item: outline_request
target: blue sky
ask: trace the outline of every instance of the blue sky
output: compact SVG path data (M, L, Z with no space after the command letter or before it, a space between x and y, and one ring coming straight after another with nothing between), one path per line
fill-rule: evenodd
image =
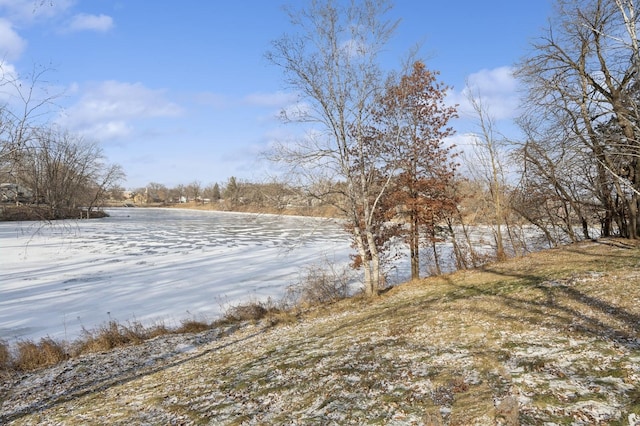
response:
M203 185L226 181L230 176L255 181L266 179L268 167L258 156L273 140L287 136L288 128L277 120L277 113L296 98L285 90L280 70L268 64L264 56L271 42L291 28L281 6L296 0L181 1L105 0L0 0L0 56L4 71L25 75L38 66L52 68L44 77L52 92L62 93L50 118L69 130L100 142L109 161L122 165L128 177L123 186L131 190L153 181L170 186L198 181ZM440 71L441 80L453 87L449 100L461 104L462 118L454 123L460 139L474 128L465 117L464 88L468 81L480 92L500 125L512 119L517 106L517 86L510 73L512 65L526 53L530 43L546 26L552 10L551 0L526 1L500 0L417 1L397 0L391 16L402 19L386 59L390 68L396 68L409 49L421 42L420 56L429 68Z

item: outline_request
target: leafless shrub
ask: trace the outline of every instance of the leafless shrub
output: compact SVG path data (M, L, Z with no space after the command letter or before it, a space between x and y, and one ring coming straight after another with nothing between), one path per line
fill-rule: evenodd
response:
M23 341L17 343L17 354L13 364L15 369L22 371L28 371L57 364L69 358L67 352L62 344L48 337L41 339L39 343L31 341Z
M190 320L185 320L181 322L181 326L176 329L175 332L180 334L185 333L197 333L211 329L212 326L208 323L203 321L199 321L194 319L188 319Z
M246 321L257 321L264 318L267 315L268 311L267 307L261 302L248 302L248 303L232 306L227 309L224 315L224 319L231 322Z
M28 340L17 343L14 348L0 339L0 374L18 371L28 371L57 364L69 358L88 353L105 352L120 347L139 344L156 337L170 334L197 333L216 327L216 323L210 323L191 319L183 321L179 327L169 328L162 323L147 327L138 322L134 322L123 325L114 320L90 330L83 328L80 338L70 344L57 342L50 338L44 338L38 343ZM235 318L235 321L260 319L268 313L277 311L273 306L266 303L252 303L231 308L226 319ZM275 324L283 320L274 319Z
M258 321L267 318L271 319L273 324L284 322L277 318L285 316L285 310L280 302L277 302L270 298L265 301L251 301L237 305L231 305L226 308L220 323L233 323L245 321Z
M338 269L333 265L328 263L312 265L304 269L298 282L288 287L286 291L284 302L286 306L293 307L298 306L323 304L333 302L348 297L350 293L350 284L352 280L352 273L348 266Z

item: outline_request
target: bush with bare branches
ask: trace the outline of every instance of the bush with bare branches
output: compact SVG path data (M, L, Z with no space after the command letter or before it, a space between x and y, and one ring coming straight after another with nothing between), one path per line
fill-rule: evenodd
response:
M338 269L333 265L327 263L325 264L315 264L303 269L300 278L298 282L288 287L284 299L284 304L289 307L330 303L350 296L350 286L353 277L353 273L348 266Z

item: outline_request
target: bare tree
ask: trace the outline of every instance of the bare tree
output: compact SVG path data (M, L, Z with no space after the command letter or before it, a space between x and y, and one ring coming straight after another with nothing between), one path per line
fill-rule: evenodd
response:
M505 167L505 146L495 127L495 119L491 114L487 105L483 104L482 98L470 88L467 98L475 111L479 133L475 133L471 152L466 155L467 168L478 182L483 182L490 196L494 229L494 238L496 245L496 258L503 261L506 257L503 231L506 223L507 205L505 198L507 185Z
M0 63L0 93L6 101L0 108L0 170L3 178L28 189L31 195L27 201L37 204L46 204L50 210L47 217L56 218L66 217L68 210L82 206L90 212L103 200L108 190L122 180L124 174L120 166L107 164L101 148L95 142L88 142L77 136L55 128L47 120L58 94L50 94L50 88L44 78L49 69L36 66L30 74L22 76L13 73Z
M523 167L521 171L521 180L510 205L514 209L523 217L546 234L550 244L556 245L567 237L574 243L581 238L573 228L578 222L582 228L582 238L590 239L590 230L589 217L601 215L603 211L595 207L593 201L593 192L590 188L595 177L590 174L591 168L583 166L590 161L585 156L584 150L574 149L572 138L556 133L565 131L565 126L557 126L549 128L540 127L525 118L520 118L519 124L525 135L525 140L516 149L513 156Z
M117 184L112 186L111 186L108 191L108 197L110 200L121 201L125 200L125 188Z
M71 210L83 207L92 210L110 188L117 185L125 175L119 166L105 164L105 158L101 148L94 142L89 142L77 136L50 128L36 130L20 159L18 179L34 192L34 197L48 206L51 218L65 218Z
M184 185L180 184L172 188L168 189L167 188L167 193L169 202L178 203L182 202L183 201L183 197L185 197L185 189Z
M287 84L299 93L304 101L297 109L283 112L285 121L311 124L314 128L304 137L292 144L281 143L270 157L289 166L312 197L329 202L339 198L345 202L335 206L342 211L347 219L364 273L365 294L375 296L384 280L376 237L381 198L389 185L377 167L378 154L368 141L365 132L370 120L371 105L381 92L383 79L378 63L379 55L396 27L396 23L383 18L391 6L384 0L351 1L345 6L343 2L328 0L312 0L306 8L288 11L294 30L273 42L271 51L267 53L268 60L283 70ZM314 190L322 187L314 183L342 181L340 197Z
M35 130L40 127L50 112L50 108L60 94L50 94L47 89L45 78L46 73L51 71L47 68L34 67L31 73L25 76L21 76L8 69L0 61L0 97L5 101L0 106L0 171L11 181L16 181L21 159L24 155L28 155L28 145L34 136Z
M200 181L195 180L186 186L187 195L191 200L198 201L201 199L202 193L202 185Z
M169 190L164 184L156 182L151 182L146 186L145 191L147 195L147 202L160 202L165 203L169 198Z
M117 164L106 164L99 160L98 159L99 164L95 174L92 179L94 181L87 187L88 203L83 204L87 207L89 213L96 207L101 205L108 198L110 193L114 188L118 188L120 183L126 176L121 166Z
M638 213L640 198L640 170L637 165L640 154L639 132L640 115L638 110L639 88L637 77L640 65L636 32L638 14L632 0L558 0L557 16L546 35L535 44L533 53L521 63L518 74L528 89L528 115L539 117L541 124L549 127L562 126L565 132L560 132L570 143L562 142L576 150L586 150L590 155L585 157L584 169L590 169L589 175L593 177L591 192L606 213L602 219L601 234L606 236L612 234L614 223L622 236L636 238L640 236L640 217ZM540 141L558 145L561 141Z

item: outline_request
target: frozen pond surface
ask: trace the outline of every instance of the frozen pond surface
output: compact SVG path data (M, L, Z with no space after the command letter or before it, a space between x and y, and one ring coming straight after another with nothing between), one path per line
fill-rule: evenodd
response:
M76 339L83 328L91 329L112 319L122 322L139 321L147 325L160 321L169 326L178 326L181 320L193 318L211 320L219 316L228 304L282 297L286 287L296 281L301 268L326 260L339 264L347 264L351 251L349 238L338 222L320 219L171 209L123 209L107 210L112 217L95 220L57 222L47 225L26 222L0 223L0 340L35 339L46 336L69 340Z

